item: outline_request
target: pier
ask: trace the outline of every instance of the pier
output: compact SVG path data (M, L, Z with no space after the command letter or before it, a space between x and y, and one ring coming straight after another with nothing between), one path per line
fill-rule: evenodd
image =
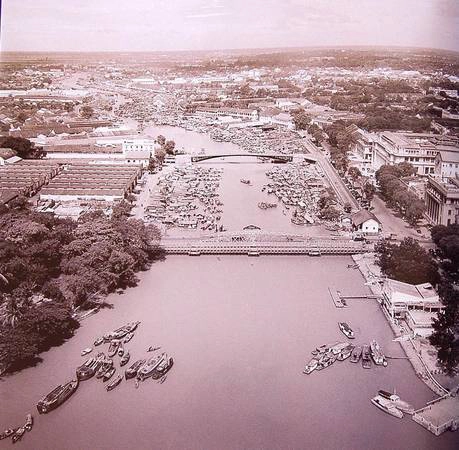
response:
M346 239L333 239L326 237L311 238L304 236L269 233L245 232L235 233L220 233L215 236L209 236L182 238L167 237L161 240L161 245L167 254L196 256L203 255L245 255L250 256L273 255L305 255L310 256L333 255L349 255L371 251L367 244Z

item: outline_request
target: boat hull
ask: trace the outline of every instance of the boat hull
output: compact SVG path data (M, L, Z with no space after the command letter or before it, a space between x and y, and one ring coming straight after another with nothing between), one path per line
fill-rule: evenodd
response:
M44 414L49 412L53 410L69 399L77 389L79 384L79 380L73 380L63 385L59 386L37 403L37 409L40 414Z

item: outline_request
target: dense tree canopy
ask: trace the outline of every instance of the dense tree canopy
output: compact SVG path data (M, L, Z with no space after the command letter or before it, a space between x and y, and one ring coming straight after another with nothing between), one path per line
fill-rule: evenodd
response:
M4 136L0 138L0 148L9 148L13 150L18 157L25 159L39 159L43 158L46 154L41 147L35 147L34 143L27 139L20 137Z

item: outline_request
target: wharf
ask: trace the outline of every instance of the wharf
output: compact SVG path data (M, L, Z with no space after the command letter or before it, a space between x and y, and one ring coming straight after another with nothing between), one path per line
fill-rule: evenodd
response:
M329 287L328 289L331 297L335 306L335 307L340 308L346 307L347 306L345 302L342 301L342 299L340 291L336 290L335 288L331 288Z
M438 436L448 429L455 431L459 428L459 398L448 394L442 397L436 399L429 403L424 407L414 412L412 419L416 422L424 427L435 435Z

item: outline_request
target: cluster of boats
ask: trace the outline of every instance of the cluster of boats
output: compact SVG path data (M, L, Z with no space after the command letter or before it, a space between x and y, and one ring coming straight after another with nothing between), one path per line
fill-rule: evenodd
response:
M412 415L414 412L414 408L408 403L400 399L400 397L395 393L391 393L380 389L377 395L371 399L371 402L380 409L389 414L395 417L399 418L403 418L404 413Z
M30 413L26 415L26 420L23 426L16 428L9 428L0 433L0 440L2 440L11 437L13 444L21 440L26 432L32 431L33 426L33 417Z
M313 357L306 365L303 371L304 374L310 374L315 370L321 370L331 365L337 361L343 361L349 358L350 362L357 363L361 360L363 368L369 369L372 365L372 360L377 365L387 366L387 362L383 353L378 343L373 339L369 345L356 346L347 342L337 342L330 344L326 344L319 347L312 351Z

